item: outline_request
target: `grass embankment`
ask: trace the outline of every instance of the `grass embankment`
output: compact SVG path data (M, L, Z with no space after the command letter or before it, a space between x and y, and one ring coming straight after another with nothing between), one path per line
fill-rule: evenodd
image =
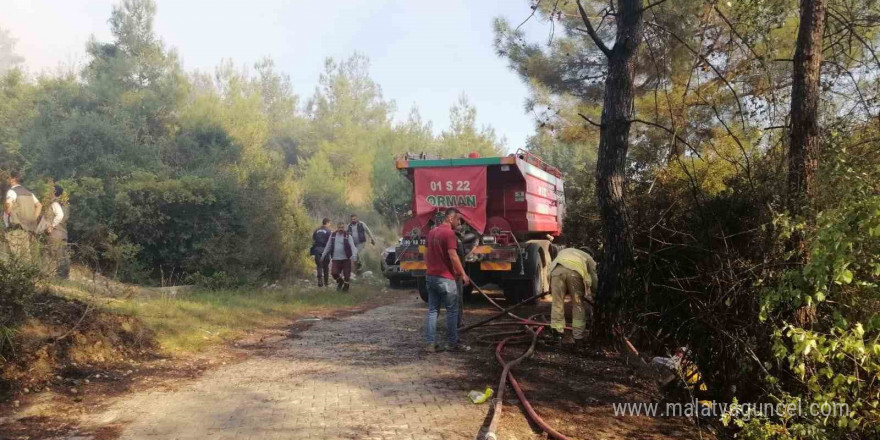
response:
M298 318L314 316L322 317L382 304L397 296L378 285L366 284L355 285L349 293L311 287L286 287L211 291L200 289L166 288L146 288L118 283L99 277L95 279L78 276L73 280L42 285L32 299L33 304L26 320L14 328L0 329L0 396L27 387L34 390L59 385L59 376L68 377L73 368L79 376L116 370L126 371L136 367L138 361L151 358L157 351L173 355L185 355L238 340L249 333L281 328L295 323Z
M328 314L334 311L361 306L371 302L379 302L387 295L379 285L353 285L351 292L343 293L330 289L283 287L272 289L211 290L193 289L146 289L126 287L127 293L121 296L96 295L88 292L81 283L77 289L69 284L64 289L67 294L98 303L106 310L135 317L143 322L153 331L162 349L169 352L197 352L209 346L238 339L251 330L282 326L290 323L297 317Z

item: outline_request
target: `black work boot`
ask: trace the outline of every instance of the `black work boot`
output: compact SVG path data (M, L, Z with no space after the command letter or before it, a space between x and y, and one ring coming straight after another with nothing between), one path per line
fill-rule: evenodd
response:
M325 282L323 281L322 277L318 277L317 285L319 288L324 286Z
M584 353L586 350L586 343L584 339L583 338L581 339L575 339L574 341L573 352L579 354Z
M337 285L336 289L337 291L341 291L343 288L344 280L341 278L340 278L335 281L337 281Z
M343 292L348 292L350 288L350 282L344 282L342 289Z
M323 281L323 285L329 287L330 285L329 281L329 277L326 275L325 274Z

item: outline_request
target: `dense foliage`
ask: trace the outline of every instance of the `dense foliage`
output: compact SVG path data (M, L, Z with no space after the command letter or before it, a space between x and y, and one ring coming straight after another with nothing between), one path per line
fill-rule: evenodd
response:
M730 413L723 421L746 439L856 439L880 435L880 182L880 61L877 56L880 1L828 0L820 73L815 188L795 211L787 182L793 76L801 3L791 0L643 1L639 46L634 59L632 120L623 121L629 133L619 201L625 201L630 258L624 280L608 303L616 314L616 330L651 348L688 346L706 387L695 397L723 402L845 404L848 411L825 417ZM88 41L89 62L82 71L30 79L19 67L21 60L8 50L14 40L0 29L0 169L25 168L28 185L43 197L56 180L70 191L71 237L79 260L126 279L156 282L189 280L216 287L258 277L279 277L303 269L312 220L325 216L340 220L355 211L372 225L397 225L410 208L410 184L394 170L392 158L410 150L451 157L477 151L485 155L503 153L504 143L491 128L476 125L476 110L463 95L451 107L449 128L438 135L414 108L405 121L394 121L395 106L369 76L369 61L361 55L327 61L313 95L302 100L268 58L247 69L225 61L212 73L184 72L176 55L151 31L155 5L151 0L124 0L111 14L112 42ZM532 88L527 110L536 115L536 130L527 147L566 173L566 241L602 249L602 223L598 215L596 173L608 65L606 53L623 19L615 1L532 1L524 3L527 20L516 27L502 18L495 22L496 50ZM523 27L530 21L546 24L547 38L531 42ZM0 279L27 295L29 281L7 276L0 266Z
M878 358L880 353L878 241L880 144L877 137L880 89L876 71L878 1L828 1L824 58L820 74L819 157L814 194L796 217L787 211L786 166L793 55L799 22L799 1L644 2L644 38L635 61L633 116L625 185L633 259L628 276L612 305L618 316L619 330L642 346L688 347L708 389L694 397L722 402L803 402L804 414L794 417L765 414L731 415L724 420L743 437L785 439L868 438L877 435L880 424ZM596 150L607 70L604 54L590 36L575 2L534 2L532 18L517 27L500 18L496 23L496 49L531 86L537 131L529 147L577 175L567 179L568 214L565 231L570 243L602 244L595 197ZM604 43L613 42L619 18L618 2L581 1L588 19ZM813 418L805 413L810 404L848 404L849 413ZM548 38L531 42L523 27L544 23ZM805 237L807 257L800 261L790 243L794 233ZM812 319L797 319L804 312Z
M27 259L16 259L0 258L0 289L3 293L3 297L0 301L0 359L5 350L7 330L20 323L25 316L30 299L35 292L36 285L41 275L40 266Z
M355 211L379 233L397 225L408 214L410 185L394 168L393 157L409 151L458 156L473 151L498 155L504 148L492 129L476 125L476 110L463 95L450 108L451 127L438 135L414 108L406 122L394 123L395 102L383 98L380 86L369 77L369 60L357 54L343 61L328 59L313 95L304 101L293 92L288 76L277 71L271 59L260 60L251 70L224 60L213 73L183 71L176 52L165 47L152 28L157 4L150 0L125 0L113 8L110 21L112 42L88 41L89 62L81 71L29 78L19 66L21 60L10 51L13 41L7 33L0 33L6 55L0 83L0 139L4 169L18 168L26 172L25 184L43 198L56 181L67 189L71 206L70 237L77 260L122 279L150 283L197 282L216 285L266 278L274 279L306 270L310 231L322 216L342 220Z

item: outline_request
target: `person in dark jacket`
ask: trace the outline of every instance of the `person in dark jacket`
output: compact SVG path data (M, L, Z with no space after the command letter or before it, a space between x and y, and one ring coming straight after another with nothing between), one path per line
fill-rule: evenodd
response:
M312 234L313 243L309 253L314 257L317 273L318 287L329 286L329 273L330 259L324 257L324 251L330 237L331 232L330 227L330 219L325 217L322 221L322 226L318 228Z

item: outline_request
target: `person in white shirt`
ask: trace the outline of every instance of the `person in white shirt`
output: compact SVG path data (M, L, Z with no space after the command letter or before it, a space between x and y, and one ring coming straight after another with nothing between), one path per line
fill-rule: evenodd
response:
M49 247L51 260L55 267L58 277L66 279L69 275L69 269L70 265L67 250L67 244L68 236L66 224L69 218L69 211L67 207L66 195L62 186L56 185L54 189L54 196L49 208L42 221L49 239Z

